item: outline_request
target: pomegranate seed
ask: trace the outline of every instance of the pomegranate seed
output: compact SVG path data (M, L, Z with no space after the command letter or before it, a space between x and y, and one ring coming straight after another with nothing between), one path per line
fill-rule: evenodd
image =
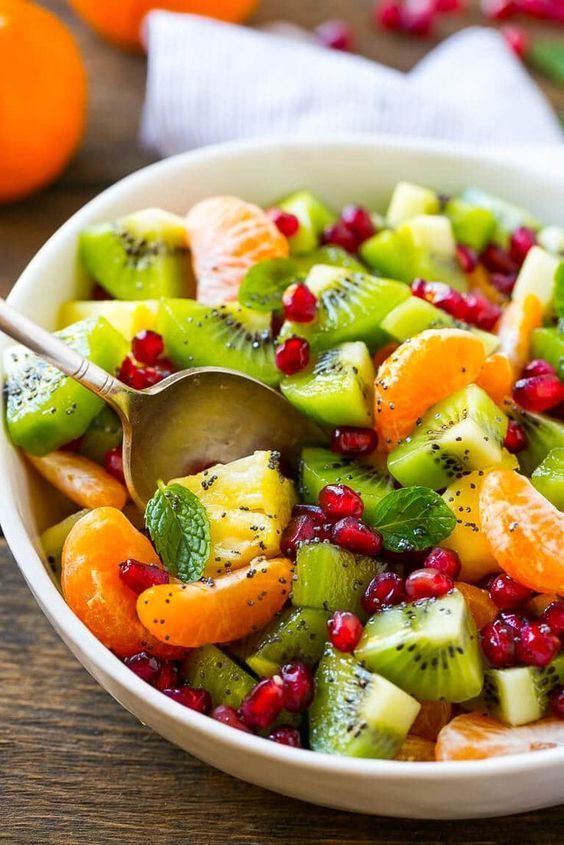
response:
M129 657L124 658L124 664L139 677L146 682L153 685L157 682L161 668L161 663L159 659L144 652L142 652Z
M432 4L425 3L421 8L411 8L408 6L403 6L401 11L400 28L402 32L422 37L426 37L430 35L433 29L435 17L435 12Z
M208 691L204 689L184 686L185 687L170 688L162 690L163 694L184 706L188 708L203 714L208 714L212 707L212 702L211 697Z
M504 20L513 15L516 11L516 5L513 0L483 0L482 5L482 10L487 17L493 20Z
M511 609L520 607L530 601L534 594L530 589L524 586L506 574L503 573L496 576L490 585L489 592L490 597L499 609Z
M542 621L547 624L554 634L559 637L564 637L564 603L556 600L547 606L542 615Z
M361 243L373 236L376 230L370 214L365 208L355 205L351 205L344 208L341 214L341 222L355 233L358 239L359 243Z
M514 384L513 397L524 409L535 412L542 412L555 407L564 401L564 385L557 376L546 374L540 376L536 376L520 379Z
M314 690L314 683L312 673L308 666L301 662L296 662L284 665L280 672L284 685L284 708L290 712L301 712L307 710L313 700Z
M483 330L490 331L495 325L501 316L502 310L499 305L492 302L484 295L478 291L462 295L466 305L466 321L471 324Z
M268 211L268 215L272 221L283 235L288 238L292 237L297 234L300 227L300 222L297 216L277 208L273 208Z
M352 653L360 641L363 631L363 627L361 621L354 613L347 611L335 611L327 623L329 638L333 646L339 651L346 653Z
M517 655L520 661L527 665L540 666L547 666L556 656L560 650L561 646L560 640L544 622L532 622L522 628L516 646Z
M550 698L550 702L551 708L554 714L561 719L564 719L564 685L555 690L552 694Z
M329 539L330 527L320 522L317 515L306 514L302 514L291 518L288 524L281 535L280 546L282 554L291 559L295 560L299 546L304 543L310 542L314 540L322 540Z
M119 564L119 575L123 582L136 594L140 594L151 587L169 583L170 579L168 572L153 564L144 564L132 559L129 559Z
M233 728L247 733L251 733L250 729L242 721L234 708L228 705L219 705L210 714L213 719Z
M464 296L459 292L440 282L427 282L422 279L415 279L411 287L412 293L418 297L424 299L459 320L466 320L468 308Z
M154 365L163 353L164 349L164 343L161 335L151 330L144 330L135 335L132 341L132 351L136 360L142 363L150 365Z
M508 625L501 623L498 619L488 624L481 630L481 642L482 650L486 658L492 666L499 668L506 668L515 665L516 657L515 631Z
M415 570L408 576L405 582L405 590L407 597L410 601L414 601L425 598L440 597L446 594L452 590L454 586L453 578L438 570L429 568Z
M300 748L301 746L301 737L299 731L295 728L287 726L281 726L268 735L268 739L274 742L291 747Z
M491 273L489 279L489 280L493 287L505 296L510 296L514 288L517 277L516 273L503 274L501 273Z
M425 569L434 569L446 575L455 580L459 577L461 570L461 562L457 553L451 549L435 547L428 554L424 561L423 565Z
M527 378L542 375L556 375L556 370L551 364L543 359L534 359L529 362L523 370L521 376L523 378Z
M462 11L464 8L464 3L459 0L435 0L434 8L437 13L447 14Z
M532 229L523 226L516 229L511 235L509 252L512 259L517 263L521 265L524 261L528 253L537 242L536 234ZM526 42L527 36L521 28L515 27L505 27L502 31L506 37L509 32L516 34L519 32Z
M348 456L353 456L369 454L373 452L377 448L378 442L378 436L375 430L368 428L359 428L348 426L342 426L334 430L332 434L330 447L333 452Z
M139 390L143 389L145 385L143 375L130 356L129 356L124 359L118 371L118 379L126 385Z
M96 301L104 301L113 300L114 298L111 294L104 289L101 285L97 284L94 287L92 294L92 298Z
M333 525L331 533L331 539L333 543L354 553L371 556L376 556L381 550L383 543L382 536L376 531L355 517L349 516L339 520Z
M308 323L315 319L317 311L317 298L313 292L303 283L290 285L282 297L285 319L301 323Z
M300 503L295 505L292 510L292 517L307 516L314 520L316 525L323 525L326 521L326 517L321 507L317 505L303 504Z
M159 360L155 366L147 366L138 369L142 380L142 389L153 386L174 373L175 369L174 364L168 359L163 358Z
M404 584L403 579L397 574L393 572L384 572L374 577L368 585L362 597L362 606L368 615L372 615L386 607L396 605L406 600Z
M527 447L528 441L526 431L516 422L510 419L507 432L504 442L504 445L507 450L514 454L518 453Z
M79 437L71 441L58 448L60 449L58 450L70 453L75 453L79 451L81 447L83 439L82 437Z
M383 0L375 5L373 13L373 19L376 25L391 31L399 31L401 27L402 9L400 0Z
M106 472L114 478L124 484L125 484L125 479L123 466L122 447L120 446L116 446L105 453L103 461Z
M308 341L299 337L291 337L276 348L275 358L277 367L286 375L292 375L303 369L308 365L310 357L310 347Z
M322 24L315 29L316 33L323 46L333 49L346 52L351 51L354 47L354 37L351 29L345 21L341 20L331 20Z
M529 39L527 34L523 28L518 26L504 26L501 30L502 35L506 43L516 57L523 61L529 48Z
M278 674L257 683L256 685L242 702L239 713L244 723L252 729L264 729L269 727L278 717L284 707L285 694L284 683Z
M349 487L343 484L331 484L326 486L320 491L318 500L319 504L323 511L330 520L335 521L339 520L345 517L355 517L360 519L364 509L364 505L360 496Z
M478 264L478 256L475 250L463 244L457 244L456 251L457 257L462 270L468 274L474 271Z
M340 221L327 227L322 234L322 244L332 244L340 247L352 254L356 253L360 244L357 235L352 229Z
M174 688L178 686L178 680L179 672L176 664L169 660L165 660L162 664L161 670L156 681L155 685L158 690L162 691L165 689Z
M513 260L509 253L497 244L490 243L481 254L481 260L484 265L489 271L504 274L517 273L519 269L519 264Z
M522 613L517 612L510 610L501 610L496 618L502 624L512 629L515 636L519 635L523 627L530 623L530 619Z

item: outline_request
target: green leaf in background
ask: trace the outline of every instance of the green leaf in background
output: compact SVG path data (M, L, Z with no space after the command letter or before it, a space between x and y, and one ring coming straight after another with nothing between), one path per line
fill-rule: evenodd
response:
M239 289L238 298L241 305L260 312L268 312L281 310L282 304L282 295L289 285L303 278L298 266L294 260L287 258L276 258L259 262L248 270Z
M429 488L416 486L392 491L377 504L370 522L383 536L385 548L397 552L407 552L424 549L435 545L450 535L456 525L456 517L439 494Z
M560 264L556 272L555 281L555 288L554 303L556 314L560 320L564 319L564 261L560 263Z
M547 77L564 86L564 39L535 42L527 52L526 57L527 62L535 69Z
M178 484L164 485L161 481L157 490L147 505L145 513L145 523L153 543L166 569L173 575L186 582L198 580L202 575L211 550L210 523L205 508L196 495L186 488Z

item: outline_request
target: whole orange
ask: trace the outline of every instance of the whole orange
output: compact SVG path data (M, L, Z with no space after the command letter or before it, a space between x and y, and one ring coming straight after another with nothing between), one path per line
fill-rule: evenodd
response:
M76 149L83 134L86 106L86 77L79 51L70 32L54 15L34 3L23 0L0 0L0 203L21 198L44 186L59 175Z
M143 19L148 12L158 9L174 12L188 13L211 17L230 22L240 22L253 12L259 0L69 0L70 4L86 22L90 24L99 34L125 48L137 50L141 49L140 32Z

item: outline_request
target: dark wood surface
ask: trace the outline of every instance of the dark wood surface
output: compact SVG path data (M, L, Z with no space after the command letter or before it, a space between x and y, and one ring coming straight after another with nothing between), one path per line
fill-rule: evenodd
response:
M320 845L374 842L396 845L403 843L534 843L549 845L564 842L562 807L505 820L466 822L413 822L356 816L306 805L241 783L200 763L144 728L97 686L57 638L31 597L4 542L0 542L0 842L15 845L104 845L118 841L124 845L240 843L246 845L277 843ZM59 182L31 200L0 210L0 290L3 294L40 245L69 215L111 182L151 161L151 156L136 147L136 131L143 94L145 68L143 58L126 55L97 39L70 14L63 0L50 0L43 4L58 12L74 29L86 59L91 89L90 125L82 150ZM264 0L255 20L264 21L284 17L310 27L330 17L346 17L354 24L361 52L402 69L409 69L433 43L379 34L366 24L370 4L361 0ZM547 83L543 86L556 107L564 110L564 92ZM459 27L460 19L450 19L445 29ZM477 12L463 22L479 21ZM543 32L537 24L530 31Z

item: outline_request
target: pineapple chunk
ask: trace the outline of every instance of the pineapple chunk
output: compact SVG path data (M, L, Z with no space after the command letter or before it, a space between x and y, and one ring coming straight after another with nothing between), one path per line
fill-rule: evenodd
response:
M489 471L477 470L452 483L443 494L444 499L457 518L457 524L452 533L444 542L444 546L456 552L460 557L462 568L459 579L473 583L490 574L499 571L499 567L481 530L479 507L479 496L481 484Z
M291 510L297 500L294 484L280 473L278 453L270 451L257 451L252 455L227 464L218 464L198 474L177 479L172 482L185 486L197 495L205 506L210 520L212 550L205 574L214 577L225 570L241 568L258 556L274 557L280 553L280 537L290 518Z

